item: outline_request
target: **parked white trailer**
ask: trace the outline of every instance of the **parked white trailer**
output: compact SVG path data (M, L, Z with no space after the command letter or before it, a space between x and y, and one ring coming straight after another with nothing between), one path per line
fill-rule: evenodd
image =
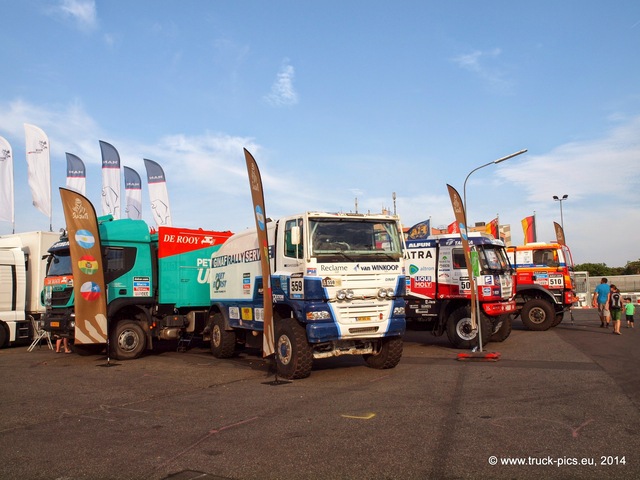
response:
M28 232L0 236L0 348L6 347L16 343L26 342L30 341L32 334L31 323L33 319L38 320L45 310L41 300L41 293L47 266L48 248L59 239L59 234L54 232L38 231Z

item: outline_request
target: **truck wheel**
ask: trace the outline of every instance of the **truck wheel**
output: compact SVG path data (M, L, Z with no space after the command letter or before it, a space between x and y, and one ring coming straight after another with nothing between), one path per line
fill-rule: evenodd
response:
M275 336L275 357L278 375L286 379L299 379L308 377L311 372L313 360L313 354L312 349L307 340L306 331L294 318L285 318L277 322Z
M524 326L530 330L537 331L544 331L549 329L555 320L556 314L552 305L548 301L541 299L532 299L525 303L526 304L522 307L521 318Z
M501 342L508 338L510 334L512 329L512 325L511 316L507 314L497 317L495 323L493 323L493 333L490 338L490 341L495 342Z
M362 356L366 362L370 367L378 369L385 369L394 368L399 362L402 356L403 350L403 343L401 337L395 337L391 338L386 338L381 340L381 346L379 352L376 354L366 354Z
M2 322L0 322L0 348L3 348L7 346L8 342L9 336Z
M125 321L120 321L112 332L110 344L112 356L117 359L122 360L126 360L138 358L144 350L146 345L146 339L142 328L137 321L127 320Z
M447 335L452 345L457 348L464 349L470 349L478 346L477 331L472 330L470 307L466 306L457 309L452 312L447 322ZM483 346L487 344L493 331L490 321L486 315L480 314L480 322L482 341Z
M218 313L213 316L213 322L211 332L211 353L217 358L229 358L233 356L235 350L236 340L236 335L235 331L229 331L225 330L225 322L223 316Z
M554 327L560 324L563 320L564 316L564 312L558 312L560 313L556 313L554 321L551 326Z

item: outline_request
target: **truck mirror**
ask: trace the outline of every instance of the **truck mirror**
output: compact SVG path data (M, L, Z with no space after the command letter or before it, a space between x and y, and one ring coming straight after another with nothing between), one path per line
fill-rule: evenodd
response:
M301 241L300 228L299 226L293 226L291 230L291 244L294 245L300 245Z

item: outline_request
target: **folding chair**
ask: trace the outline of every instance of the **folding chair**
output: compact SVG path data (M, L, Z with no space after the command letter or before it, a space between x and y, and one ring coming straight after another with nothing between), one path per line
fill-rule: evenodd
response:
M46 339L49 347L52 351L54 349L52 344L50 332L43 329L43 321L38 321L31 317L31 319L33 330L33 334L34 338L31 344L28 349L28 352L30 352L34 349L36 345L41 346L40 343L42 339Z

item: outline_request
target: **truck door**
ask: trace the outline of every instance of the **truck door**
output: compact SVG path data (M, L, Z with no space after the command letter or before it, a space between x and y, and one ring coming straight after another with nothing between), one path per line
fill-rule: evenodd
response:
M286 219L284 226L283 239L282 263L276 268L280 271L295 273L302 272L304 263L304 239L303 218Z

